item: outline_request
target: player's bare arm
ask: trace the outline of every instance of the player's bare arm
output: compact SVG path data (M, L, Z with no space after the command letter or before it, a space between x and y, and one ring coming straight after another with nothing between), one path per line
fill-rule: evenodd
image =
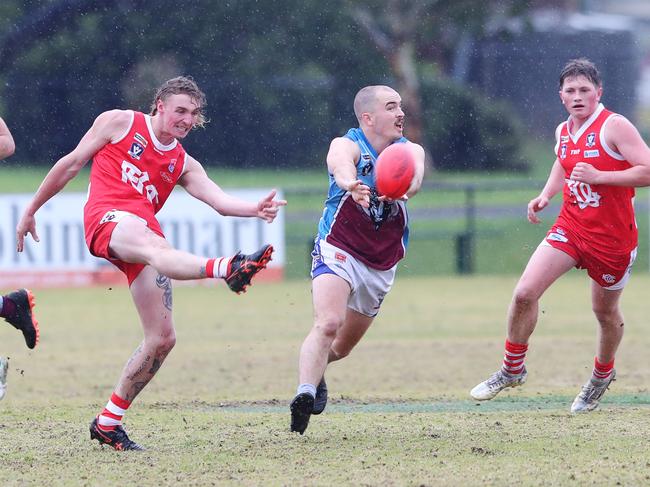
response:
M37 243L39 239L36 230L35 214L42 205L63 189L68 182L75 177L78 173L87 163L102 147L123 135L127 128L132 116L130 112L121 110L111 110L98 116L92 126L82 138L74 150L57 161L47 174L30 203L25 210L16 230L17 238L17 251L22 252L24 245L24 238L30 233Z
M527 208L527 217L530 223L538 224L542 221L537 215L538 212L545 208L556 194L562 190L564 183L564 170L557 158L553 165L548 179L540 194L529 202Z
M15 150L15 143L11 134L8 127L2 118L0 118L0 161L14 154Z
M276 190L272 191L258 202L252 202L237 198L226 193L213 181L209 178L203 166L195 159L187 154L184 172L178 183L191 195L210 206L220 214L226 216L257 217L271 223L277 215L279 208L287 204L286 200L275 200Z
M614 186L626 186L637 187L650 185L650 150L633 124L623 116L613 116L608 124L605 138L608 145L630 163L633 167L620 171L599 171L590 164L580 161L575 167L571 175L571 179L590 184L604 184Z
M370 203L370 188L357 178L357 172L356 163L360 156L360 151L356 143L344 137L337 137L331 142L327 157L327 164L329 173L333 175L337 185L342 189L351 193L352 197L355 202L363 207L368 208Z

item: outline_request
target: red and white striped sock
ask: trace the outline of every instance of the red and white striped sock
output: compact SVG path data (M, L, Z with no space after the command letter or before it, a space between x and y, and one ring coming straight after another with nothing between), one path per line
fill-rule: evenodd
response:
M607 363L601 363L598 359L598 357L595 357L594 362L594 368L592 373L594 378L601 379L599 380L607 379L611 376L614 366L614 359Z
M503 361L502 370L510 375L517 375L523 372L525 356L528 348L528 344L518 344L510 342L506 338L505 347L505 353Z
M122 424L122 416L125 414L131 403L121 398L114 392L113 392L111 397L104 409L98 417L98 428L105 431L111 431Z
M209 259L206 265L206 276L210 278L225 278L227 275L230 261L232 260L232 257L222 257L218 258Z

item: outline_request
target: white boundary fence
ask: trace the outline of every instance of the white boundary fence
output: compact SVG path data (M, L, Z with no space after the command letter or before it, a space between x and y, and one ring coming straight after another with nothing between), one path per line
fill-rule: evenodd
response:
M60 287L126 283L125 278L113 265L104 260L93 257L86 248L83 226L83 208L86 198L85 193L64 193L56 196L37 212L37 228L40 244L27 237L24 253L16 253L15 231L16 225L25 207L31 199L32 194L18 194L0 195L0 289L29 286L42 287ZM223 217L203 203L191 197L182 190L175 190L158 216L167 239L174 247L200 255L211 257L232 255L239 250L248 254L266 243L274 244L275 252L268 269L260 274L261 279L282 279L286 253L284 235L284 210L280 211L278 218L270 225L257 218ZM257 201L269 193L270 189L255 189L228 190L229 194L251 201Z

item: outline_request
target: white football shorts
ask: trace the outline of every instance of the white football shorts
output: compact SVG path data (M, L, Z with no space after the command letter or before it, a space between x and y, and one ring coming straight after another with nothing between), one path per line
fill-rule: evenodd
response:
M369 267L348 253L316 237L312 257L312 263L311 276L313 280L320 275L329 273L337 275L349 283L351 291L348 301L348 307L366 316L375 317L378 313L384 299L392 287L396 271L396 265L387 270L378 270Z

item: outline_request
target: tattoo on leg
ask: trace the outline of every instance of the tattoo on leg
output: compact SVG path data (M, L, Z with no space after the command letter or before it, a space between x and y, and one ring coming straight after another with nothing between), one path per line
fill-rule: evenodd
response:
M127 395L126 400L130 402L134 400L135 398L142 390L146 385L149 381L143 381L141 382L137 382L133 384L129 392L127 392L126 397Z
M147 365L151 358L151 356L147 355L142 362L138 368L135 372L129 376L127 376L128 379L132 381L136 379L145 369Z
M162 364L162 360L160 360L156 357L157 358L154 358L151 368L149 369L148 373L152 375L156 374Z
M206 268L205 266L201 266L199 272L199 276L200 278L204 278L207 277L207 273Z
M156 279L156 284L158 288L163 289L163 294L162 301L164 306L170 311L172 310L172 291L171 280L169 277L159 274Z
M143 347L143 343L141 343L134 352L130 358L127 363L127 366L131 365L135 359L137 355L139 355L142 351Z

